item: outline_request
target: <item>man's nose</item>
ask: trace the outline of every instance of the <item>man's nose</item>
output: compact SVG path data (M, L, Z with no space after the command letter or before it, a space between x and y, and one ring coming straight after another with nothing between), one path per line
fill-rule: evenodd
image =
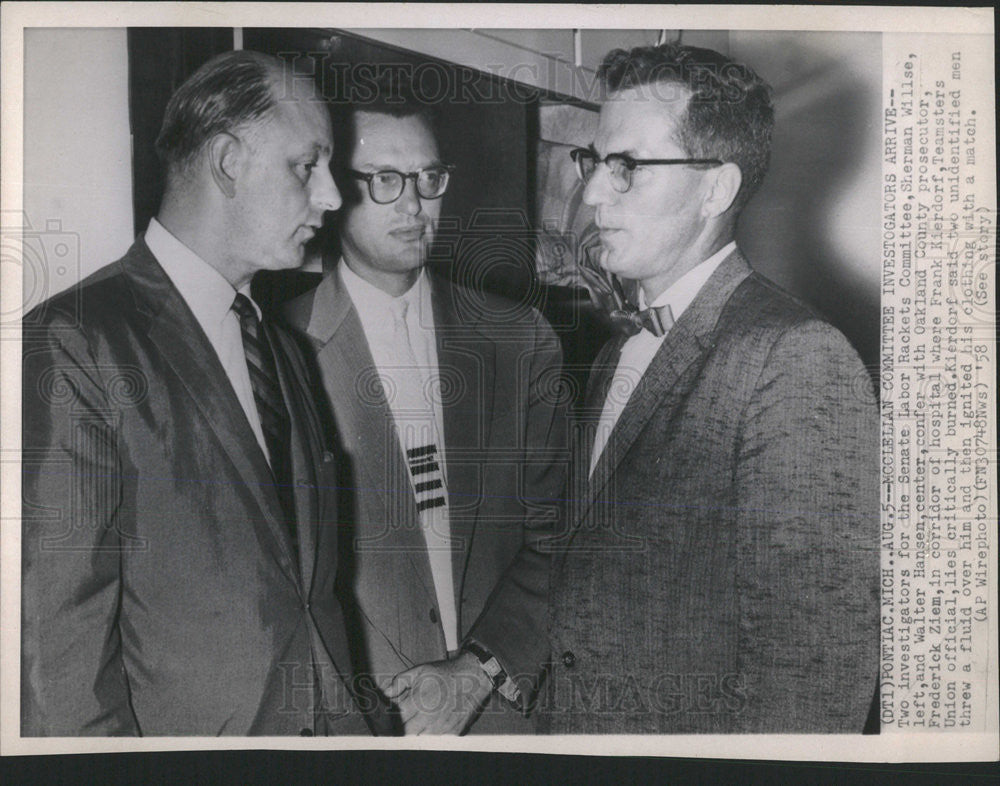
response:
M403 190L399 198L396 202L396 210L405 214L415 216L421 212L422 208L420 197L417 191L416 180L408 178L404 182Z
M610 179L610 172L606 165L598 164L586 184L583 193L583 202L590 206L595 206L611 203L618 194L611 188Z
M312 204L321 211L334 211L340 208L342 204L341 194L337 188L330 170L328 166L320 165L314 168L312 199Z

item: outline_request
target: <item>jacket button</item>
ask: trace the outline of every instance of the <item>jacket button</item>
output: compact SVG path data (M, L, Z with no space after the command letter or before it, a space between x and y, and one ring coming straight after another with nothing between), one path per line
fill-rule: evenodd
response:
M574 667L576 660L575 656L573 652L568 650L562 654L561 659L564 666L568 669L570 669Z
M429 617L431 622L436 624L439 620L438 614L435 608L431 607L429 611Z
M309 728L302 728L299 734L304 737L312 737L314 734L313 730Z

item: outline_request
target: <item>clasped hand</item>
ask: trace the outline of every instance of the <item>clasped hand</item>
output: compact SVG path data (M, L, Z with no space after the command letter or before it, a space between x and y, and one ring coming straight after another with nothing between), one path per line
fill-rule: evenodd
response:
M466 651L453 658L419 665L397 675L385 691L385 696L396 703L405 734L460 734L465 731L493 690L492 683L474 656Z

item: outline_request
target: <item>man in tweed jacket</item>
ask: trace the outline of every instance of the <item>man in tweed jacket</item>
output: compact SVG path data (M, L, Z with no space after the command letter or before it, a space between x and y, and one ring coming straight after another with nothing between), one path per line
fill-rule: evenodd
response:
M862 732L873 693L877 668L877 409L858 392L866 370L840 332L750 268L733 241L738 215L766 173L773 117L769 88L753 71L709 50L668 45L609 53L600 72L608 93L592 148L574 151L587 203L595 206L602 268L639 284L641 312L632 319L639 332L606 345L591 373L566 532L557 540L551 587L552 662L540 724L550 733L685 733Z

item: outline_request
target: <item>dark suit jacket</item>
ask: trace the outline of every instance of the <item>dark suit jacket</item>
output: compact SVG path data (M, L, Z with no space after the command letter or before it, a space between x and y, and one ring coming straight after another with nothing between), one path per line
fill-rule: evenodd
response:
M866 371L842 335L751 269L737 251L723 262L668 334L626 406L589 481L587 476L593 431L589 424L581 435L569 528L555 562L552 590L553 667L541 727L552 733L862 732L877 672L878 417ZM607 347L597 364L614 362ZM604 399L599 395L591 415L598 414Z
M558 388L562 354L552 331L536 311L431 277L439 370L442 377L445 451L451 533L455 541L453 563L461 637L471 636L488 648L516 680L525 699L533 696L547 652L546 627L549 560L538 544L552 534L568 458L563 413L565 397ZM447 655L426 548L404 458L355 306L335 273L328 273L316 289L290 302L285 313L291 324L305 334L315 354L326 395L348 462L340 483L345 542L345 602L354 609L355 667L383 687L398 673L420 663L443 659ZM530 723L495 700L476 723L476 732L531 732Z
M335 598L336 536L335 465L323 442L315 407L306 395L305 366L291 337L271 330L282 389L291 415L298 545L295 551L265 459L216 354L182 298L140 238L125 257L39 307L24 321L23 398L22 732L26 735L170 735L362 733L368 731L340 676L349 663L342 612Z

